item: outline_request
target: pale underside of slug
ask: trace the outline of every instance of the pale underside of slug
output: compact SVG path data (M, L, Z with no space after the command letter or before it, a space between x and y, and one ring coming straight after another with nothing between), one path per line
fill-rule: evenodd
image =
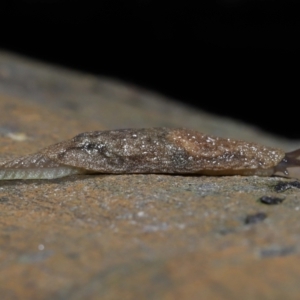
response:
M3 163L0 167L0 179L4 180L17 179L52 179L74 174L90 174L94 173L117 174L141 173L220 175L249 175L268 176L275 175L300 178L299 163L300 150L285 154L282 150L247 142L210 136L188 129L149 128L147 129L127 129L89 132L80 134L71 139L48 147L34 154L16 159Z

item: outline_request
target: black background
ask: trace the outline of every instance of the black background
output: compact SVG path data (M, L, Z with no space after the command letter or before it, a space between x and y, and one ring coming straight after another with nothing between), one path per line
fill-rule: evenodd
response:
M107 0L103 1L51 0L9 0L1 2L0 10L1 14L0 23L1 29L0 48L24 55L71 68L121 79L159 92L175 98L184 103L215 113L234 117L261 127L268 131L288 137L300 138L299 121L299 76L298 51L300 19L297 1L245 0L220 0L207 2L136 0L119 1Z

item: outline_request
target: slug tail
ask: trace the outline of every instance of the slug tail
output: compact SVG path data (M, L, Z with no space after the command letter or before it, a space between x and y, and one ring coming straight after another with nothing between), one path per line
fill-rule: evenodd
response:
M5 163L0 166L0 180L30 179L53 179L75 174L82 174L87 173L82 169L57 163L39 153L19 158Z
M78 174L82 174L79 169L68 167L60 167L56 168L47 168L33 169L35 168L29 169L0 169L0 180L5 180L26 179L52 179L64 177L69 175Z
M284 157L280 163L274 168L274 175L290 178L300 179L300 148L296 150L291 152L286 153Z

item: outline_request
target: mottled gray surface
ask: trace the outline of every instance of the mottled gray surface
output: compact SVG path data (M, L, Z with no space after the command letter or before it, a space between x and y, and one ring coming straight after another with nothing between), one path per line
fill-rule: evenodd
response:
M0 181L0 299L190 299L299 299L300 222L300 182L274 177L270 178L231 176L218 177L206 176L180 176L147 174L131 175L76 175L56 180ZM155 127L159 126L188 127L216 135L237 137L285 148L296 146L293 142L280 140L257 131L253 128L225 119L221 119L181 106L170 100L133 87L103 79L62 70L1 54L0 59L0 149L2 160L34 152L53 143L73 137L80 132L125 127Z

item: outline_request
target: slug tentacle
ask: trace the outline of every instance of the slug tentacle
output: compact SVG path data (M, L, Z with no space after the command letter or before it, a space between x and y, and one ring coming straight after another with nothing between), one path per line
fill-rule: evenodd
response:
M300 179L300 149L298 149L291 152L285 153L285 154L284 158L280 161L278 165L275 166L274 171L274 175L282 176L285 177L296 178Z
M281 150L243 141L210 136L188 129L150 128L146 129L126 129L107 131L98 131L82 133L69 140L50 146L34 154L6 162L0 166L0 179L49 179L61 177L73 174L85 174L98 173L115 174L146 173L179 174L230 175L246 175L270 176L275 175L300 178L300 149L286 154Z

